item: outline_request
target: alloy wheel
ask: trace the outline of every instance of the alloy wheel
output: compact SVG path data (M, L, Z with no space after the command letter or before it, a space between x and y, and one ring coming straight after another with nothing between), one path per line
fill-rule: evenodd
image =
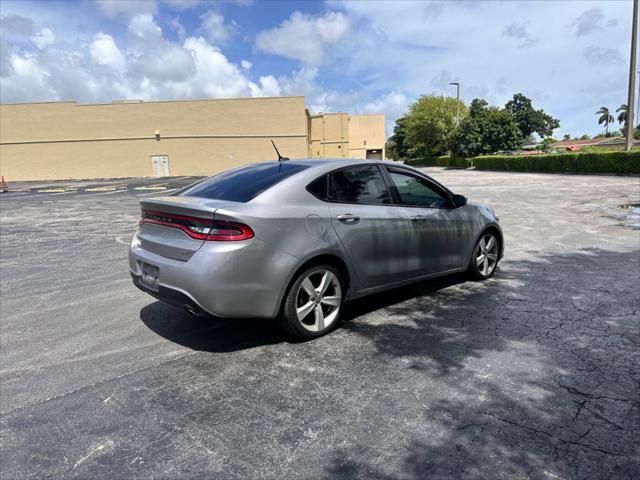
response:
M323 330L331 325L337 318L342 302L342 293L340 282L335 274L328 270L324 269L313 270L300 284L296 297L296 310L297 318L301 326L307 330L313 332L317 332Z
M487 234L483 235L479 241L475 253L475 258L477 270L485 277L491 275L496 267L498 260L498 242L495 236L488 232Z

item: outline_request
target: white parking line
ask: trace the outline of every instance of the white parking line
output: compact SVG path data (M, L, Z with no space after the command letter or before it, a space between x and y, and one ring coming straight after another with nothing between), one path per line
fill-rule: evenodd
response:
M86 188L85 187L84 191L98 192L101 192L117 190L127 190L128 186L125 184L119 184L115 185L107 185L98 187Z
M51 196L64 195L72 193L76 193L79 191L77 190L69 190L59 193L54 193L48 194Z
M129 190L127 189L121 189L112 191L105 192L95 193L84 195L82 196L92 196L105 195L109 195L126 192Z
M6 193L0 194L0 199L3 198L7 197L25 195L31 193L29 192L14 192L12 193Z
M175 191L179 189L175 188L171 189L162 191L156 191L149 193L139 194L135 196L141 197L144 196L162 196L164 195Z

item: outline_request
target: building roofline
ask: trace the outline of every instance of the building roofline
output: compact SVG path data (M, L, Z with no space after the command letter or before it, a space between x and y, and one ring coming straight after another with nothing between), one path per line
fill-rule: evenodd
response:
M30 102L0 103L0 105L28 105L51 104L72 104L76 106L115 105L147 104L166 103L189 102L231 101L244 100L264 100L302 98L304 100L305 96L296 95L292 96L282 96L260 97L241 97L219 98L204 98L188 99L166 100L149 100L151 101L133 99L125 100L115 100L110 102L100 103L79 103L73 100Z

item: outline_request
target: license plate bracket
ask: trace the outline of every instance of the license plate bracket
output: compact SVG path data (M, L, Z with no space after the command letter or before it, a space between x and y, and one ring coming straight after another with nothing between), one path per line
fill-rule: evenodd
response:
M141 274L140 277L140 281L144 286L153 290L158 290L159 267L149 264L145 262L139 262L140 270Z

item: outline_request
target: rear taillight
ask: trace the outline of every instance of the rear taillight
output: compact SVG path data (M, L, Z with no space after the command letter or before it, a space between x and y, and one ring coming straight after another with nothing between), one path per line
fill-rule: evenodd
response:
M200 240L213 241L235 241L244 240L252 238L255 235L249 226L239 223L193 217L146 210L142 210L142 217L139 224L150 223L164 226L179 229L186 233L189 237Z

